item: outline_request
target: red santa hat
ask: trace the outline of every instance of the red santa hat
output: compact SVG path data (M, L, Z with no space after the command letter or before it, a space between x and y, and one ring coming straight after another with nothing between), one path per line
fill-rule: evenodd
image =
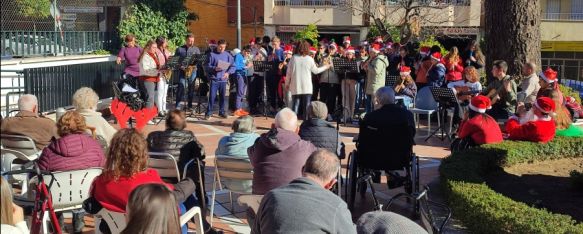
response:
M310 55L311 54L316 54L317 52L316 48L312 46L312 47L309 48Z
M210 40L209 41L208 46L211 47L216 47L217 45L217 44L216 40L212 39Z
M345 53L351 53L355 54L355 48L351 46L349 46L348 48L347 46Z
M541 75L540 77L548 83L553 83L557 81L557 72L550 68L547 68Z
M435 52L431 54L431 58L434 60L439 61L441 60L442 56L440 52Z
M338 49L338 47L336 43L335 43L333 39L328 46L328 48L331 48Z
M469 106L470 109L479 113L484 113L487 111L485 110L491 109L491 103L490 98L487 97L483 95L477 95L471 99Z
M547 97L539 97L534 104L534 106L542 112L546 114L552 114L555 110L555 104L553 100L551 98Z
M290 45L285 45L284 49L284 53L289 54L293 54L293 47Z
M424 46L420 48L420 54L424 56L426 56L430 53L430 49L432 48L425 46Z
M406 76L410 75L411 72L411 68L407 66L401 66L400 69L400 75L402 76Z
M382 36L377 36L376 38L375 36L375 41L373 42L378 43L383 43L383 39Z
M370 48L370 51L372 51L376 53L379 53L381 49L381 44L377 43L373 43Z
M251 38L249 42L249 45L255 45L256 43L256 39L255 38Z
M351 40L350 36L345 36L343 39L343 44L347 44L345 43L351 44Z

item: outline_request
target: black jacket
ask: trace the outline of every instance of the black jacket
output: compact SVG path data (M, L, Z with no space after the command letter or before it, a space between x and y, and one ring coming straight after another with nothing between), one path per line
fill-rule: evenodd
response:
M147 136L148 147L151 152L163 152L168 153L177 158L179 165L190 160L191 159L196 158L203 160L205 156L204 146L197 141L192 131L186 130L179 131L175 130L166 130L164 131L158 131L152 132Z
M415 126L412 113L406 109L396 104L388 104L370 113L366 114L360 125L357 147L359 156L357 158L358 163L366 168L382 170L396 170L401 169L408 164L412 152L412 148L414 144Z
M338 132L335 127L335 126L329 123L324 120L316 118L312 118L303 122L300 127L299 136L300 134L301 139L312 142L312 144L318 148L326 149L337 154L339 148L338 143L339 141Z

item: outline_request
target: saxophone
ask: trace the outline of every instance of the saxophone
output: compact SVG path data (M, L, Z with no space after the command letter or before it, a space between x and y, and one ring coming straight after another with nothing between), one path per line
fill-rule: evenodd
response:
M190 78L195 69L195 66L193 65L189 65L184 68L185 76L186 78Z
M172 69L166 69L161 72L162 77L168 82L170 82L173 71Z

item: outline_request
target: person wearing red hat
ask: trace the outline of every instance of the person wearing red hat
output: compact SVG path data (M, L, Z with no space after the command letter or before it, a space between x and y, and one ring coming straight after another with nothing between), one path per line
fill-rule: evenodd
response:
M278 85L278 92L279 98L281 98L286 106L290 106L292 105L291 101L291 94L290 94L288 89L284 87L287 77L286 79L287 66L289 62L292 57L294 48L291 44L289 44L284 46L284 61L280 63L278 67L280 71L281 78Z
M317 51L315 47L311 46L309 50L309 53L310 57L315 58L315 56L317 53Z
M415 72L416 76L416 79L415 79L418 90L427 85L427 75L428 71L432 68L432 62L430 56L429 58L431 48L427 46L424 46L420 48L420 58L417 71Z
M347 48L351 47L351 40L350 36L344 36L343 41L343 45L345 49L349 49Z
M402 46L398 49L398 53L394 55L390 61L389 67L389 71L390 75L397 76L401 75L400 74L400 69L402 66L406 66L410 68L412 70L409 75L413 76L415 73L414 62L415 64L414 58L409 55L409 51L407 47L406 46Z
M251 38L249 42L250 47L251 46L254 46L256 43L256 38Z
M333 68L325 71L320 74L320 100L325 103L326 103L329 113L335 113L341 93L341 89L340 82L337 72L336 73ZM341 56L337 53L338 47L333 38L328 46L328 54L324 55L322 60L320 66L329 65L333 65L332 62L335 58L339 58Z
M386 56L380 53L381 51L381 44L376 43L371 46L369 51L370 57L369 62L364 64L363 69L367 72L365 95L366 93L366 103L365 107L366 113L372 112L374 103L373 98L377 90L385 85L386 72L389 62Z
M406 108L410 108L416 95L417 91L417 87L411 75L411 68L407 66L401 66L400 69L399 78L396 83L394 87L395 92L397 96L401 96L403 99L403 103Z
M508 139L513 140L517 140L537 142L545 143L553 139L556 133L555 124L552 117L556 108L553 99L546 97L540 97L533 103L533 107L531 109L534 117L523 122L518 118L526 115L525 108L519 108L518 116L511 116L506 125L506 132L509 134Z
M443 87L445 83L445 78L446 70L445 65L440 61L442 61L442 57L440 52L435 52L430 55L430 58L432 65L427 74L428 85L430 86L437 87Z
M462 149L461 145L468 146L472 146L486 144L498 143L503 141L502 133L497 121L486 113L487 110L491 108L491 102L489 98L483 95L479 95L472 98L469 105L469 108L464 117L460 125L458 133L458 141L453 142L459 142L457 146L452 143L452 149Z
M537 93L537 97L550 97L552 91L557 90L559 94L559 97L561 101L561 103L564 103L562 92L560 92L558 82L557 72L550 68L547 68L543 73L539 74L539 82L540 88L538 92Z
M267 96L268 102L270 106L270 110L271 114L276 114L278 107L283 107L283 101L278 96L278 85L282 77L282 76L278 69L272 69L266 72ZM284 62L285 58L284 50L281 45L281 39L276 36L271 39L271 43L272 47L267 47L268 56L268 60L274 68L277 68L280 64Z
M354 115L356 96L356 84L359 77L359 72L346 72L342 74L338 74L342 77L341 84L342 101L343 113L343 117L342 122L351 122ZM344 59L349 62L356 61L356 51L354 47L350 46L346 48L345 57Z

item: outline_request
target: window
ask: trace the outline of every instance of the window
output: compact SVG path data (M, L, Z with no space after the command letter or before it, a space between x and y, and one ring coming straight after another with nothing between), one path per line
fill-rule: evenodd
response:
M571 0L571 14L570 19L573 20L583 20L583 0Z
M556 20L560 19L560 4L561 0L547 0L547 4L546 15L545 19L552 19Z

